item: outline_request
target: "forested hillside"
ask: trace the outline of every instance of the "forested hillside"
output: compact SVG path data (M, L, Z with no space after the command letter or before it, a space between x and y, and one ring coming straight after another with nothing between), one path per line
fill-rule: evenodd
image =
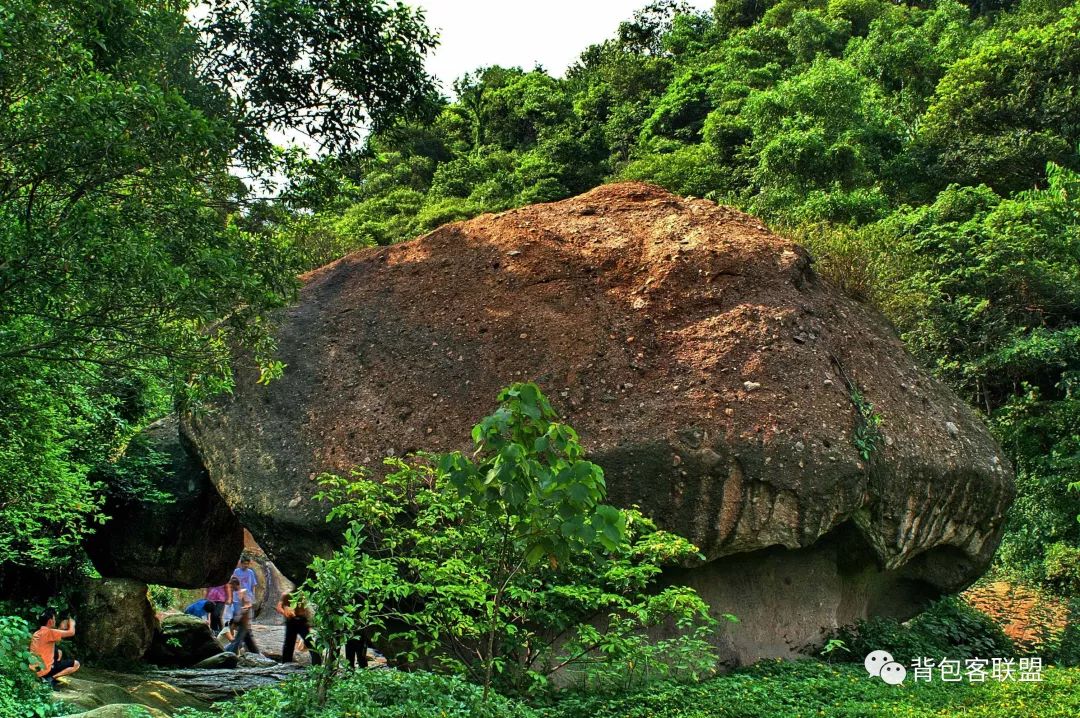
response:
M434 38L411 11L334 1L307 15L294 4L219 4L199 29L168 3L21 0L4 4L0 34L0 250L0 553L8 567L62 567L79 557L78 542L96 526L105 495L141 492L153 456L129 450L138 429L170 408L229 387L229 342L240 342L262 364L267 382L286 368L275 362L263 312L291 300L297 274L362 247L405 241L449 221L574 195L610 180L636 179L739 207L811 248L819 271L849 294L882 307L916 356L988 417L1018 470L1020 494L1000 560L1011 570L1069 592L1080 580L1080 495L1068 487L1080 474L1080 6L1061 1L720 0L711 13L698 14L667 0L652 4L621 25L615 37L586 49L562 78L538 69L483 67L458 80L441 99L419 66ZM267 131L310 134L323 149L319 159L270 146ZM366 24L384 28L389 47L326 30ZM289 179L283 196L266 199L256 178L278 171ZM373 71L388 82L363 83ZM293 62L306 51L316 62Z
M604 181L635 178L753 212L812 249L820 272L855 297L875 303L888 314L914 354L989 417L1019 472L1019 497L1000 559L1010 569L1071 592L1080 580L1080 495L1068 487L1080 479L1080 115L1080 4L1056 1L907 3L884 0L720 0L711 14L692 14L674 2L655 2L621 25L616 37L586 49L562 79L538 69L484 67L454 83L455 101L440 104L432 121L397 125L374 135L361 155L293 165L295 182L284 204L266 208L265 230L283 233L313 267L358 247L406 240L451 220L571 196Z

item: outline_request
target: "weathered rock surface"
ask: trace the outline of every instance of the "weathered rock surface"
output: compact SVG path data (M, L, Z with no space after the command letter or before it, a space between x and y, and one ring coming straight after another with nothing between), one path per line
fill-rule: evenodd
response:
M165 616L161 621L159 629L154 633L152 642L146 655L146 660L157 665L188 667L222 653L221 647L215 639L207 622L195 617L184 614Z
M212 670L188 668L165 671L153 671L147 674L149 678L160 680L202 700L215 702L232 699L254 688L275 684L287 679L304 673L308 669L296 664L276 664L272 666L257 668L239 668L228 670Z
M130 579L85 579L77 588L72 598L72 604L78 607L76 633L73 639L76 649L74 656L85 662L89 660L136 661L141 659L149 646L157 624L155 614L147 596L146 584Z
M210 703L159 678L111 672L91 667L83 667L79 672L61 680L61 686L54 693L55 698L68 706L79 709L85 712L70 714L82 717L104 718L113 716L129 718L133 706L141 706L154 717L171 715L183 708L206 709Z
M224 499L286 575L299 579L311 555L333 545L338 536L324 521L326 506L312 500L318 474L363 465L379 471L383 457L410 451L466 448L471 425L490 411L499 388L518 380L535 380L579 433L591 457L605 468L610 502L640 505L664 527L694 540L711 563L674 577L707 587L717 611L763 616L762 635L729 635L733 660L792 652L843 620L877 612L910 616L928 596L961 588L982 573L999 541L1005 511L1014 496L1012 471L985 426L968 406L915 365L884 318L871 308L847 298L817 276L804 249L772 234L751 216L701 200L684 200L654 187L632 183L606 186L572 199L453 223L409 243L358 252L307 275L298 303L284 314L278 337L286 375L266 388L256 384L254 371L238 372L235 393L183 425ZM851 389L855 386L881 417L884 440L866 462L853 441L859 420ZM720 585L741 576L745 593ZM772 624L800 626L790 635Z
M101 575L133 578L144 582L183 588L197 588L224 583L230 575L243 548L243 528L218 494L201 463L192 455L179 434L176 419L171 417L157 422L146 429L149 450L163 454L168 460L163 469L155 472L152 478L157 488L175 498L169 503L111 500L104 510L112 518L87 541L86 549Z

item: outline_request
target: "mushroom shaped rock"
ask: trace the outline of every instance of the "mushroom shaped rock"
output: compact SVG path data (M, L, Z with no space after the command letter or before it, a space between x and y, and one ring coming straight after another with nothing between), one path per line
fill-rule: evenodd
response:
M1013 472L984 424L964 402L917 366L883 316L817 277L805 249L768 231L758 219L705 200L681 198L648 184L606 185L577 197L449 224L408 243L362 250L306 275L298 303L283 313L278 337L285 375L268 386L257 385L254 371L238 371L235 392L184 424L222 496L286 575L301 577L312 554L334 545L341 535L323 521L328 507L312 499L318 474L366 466L378 473L387 455L468 448L470 427L491 410L499 388L524 379L537 382L605 471L611 504L640 506L663 527L692 539L709 563L670 571L668 579L693 584L716 609L742 618L720 640L731 662L791 654L822 639L822 631L870 614L912 616L932 597L964 587L982 573L999 541L1005 512L1014 495Z
M156 489L168 495L168 501L154 501L137 498L109 500L105 512L112 518L87 539L86 549L98 571L106 576L131 578L146 582L182 588L196 588L220 584L228 580L244 545L243 528L215 489L201 463L178 432L178 422L174 416L154 423L144 430L145 444L134 448L147 463L148 478ZM151 459L160 457L160 465Z

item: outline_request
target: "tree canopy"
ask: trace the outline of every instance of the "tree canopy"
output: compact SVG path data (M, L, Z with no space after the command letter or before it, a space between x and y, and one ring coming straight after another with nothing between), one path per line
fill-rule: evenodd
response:
M292 298L301 264L286 234L258 231L243 210L253 197L231 168L242 164L249 174L270 171L283 163L267 132L304 131L328 149L348 149L365 132L430 105L433 85L422 69L423 54L435 43L416 10L378 2L214 2L195 23L179 4L154 0L11 0L0 9L0 407L0 563L51 565L64 563L100 514L102 488L88 481L88 470L122 450L131 433L170 403L229 386L231 347L245 347L271 378L281 367L273 362L266 312Z

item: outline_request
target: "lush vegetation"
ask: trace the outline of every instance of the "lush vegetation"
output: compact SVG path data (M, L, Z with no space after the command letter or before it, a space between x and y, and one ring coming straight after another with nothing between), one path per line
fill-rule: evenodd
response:
M653 587L662 566L701 560L696 548L684 539L659 530L637 510L620 510L602 503L606 490L602 469L585 459L574 429L558 421L548 401L535 385L527 382L502 390L499 408L471 431L477 448L470 458L461 453L387 460L393 471L382 481L365 480L363 471L352 477L324 476L322 497L335 503L327 520L347 519L343 546L329 558L316 558L311 566L315 577L302 587L321 608L314 617L316 633L330 657L321 671L320 703L337 674L337 658L344 641L364 630L390 652L388 657L399 665L418 664L462 675L483 686L485 700L492 685L504 693L533 694L547 689L549 677L559 670L563 680L594 688L626 688L661 679L699 679L714 672L716 658L707 638L717 622L709 616L709 608L690 587ZM669 624L677 629L675 637L650 641L647 630Z
M236 176L238 169L253 180L281 167L286 158L268 140L268 131L307 132L329 151L348 150L362 132L425 106L432 87L420 64L433 39L416 12L375 2L216 0L201 9L198 23L185 16L185 5L154 0L9 0L0 5L0 488L0 578L18 567L55 570L78 560L80 540L102 519L105 492L132 490L128 483L91 478L93 468L116 460L137 429L173 406L230 386L230 346L244 346L269 379L279 372L264 312L291 299L301 261L283 234L258 231L245 211L257 194ZM350 32L364 26L371 34Z
M147 421L228 388L234 361L255 362L268 382L287 369L275 360L269 312L293 298L297 274L357 248L406 240L450 220L573 195L606 181L635 179L744 208L813 249L819 271L847 293L880 306L921 361L985 415L1018 471L1018 493L997 570L1069 597L1080 592L1080 88L1080 4L1072 0L718 0L710 13L695 13L675 0L656 0L621 25L615 37L586 49L562 78L538 69L482 67L454 82L452 98L438 97L421 61L435 41L419 12L372 0L208 0L196 12L164 0L3 0L0 14L0 594L29 591L39 577L86 569L80 542L100 522L109 493L153 497L151 457L128 448ZM486 712L527 715L526 707L485 694L490 685L527 694L558 662L599 652L622 658L653 654L644 664L676 677L708 670L696 657L667 666L634 636L661 615L684 618L684 657L694 655L702 608L690 594L645 592L658 566L692 551L636 513L603 506L603 479L538 397L507 396L510 406L476 429L477 456L399 462L389 483L356 493L363 483L326 478L336 518L351 524L344 549L323 563L310 592L354 612L320 612L324 641L370 624L401 642L408 657L423 661L454 642L480 649L451 668L481 683ZM1044 684L885 687L844 665L762 666L697 686L614 698L582 696L545 711L550 715L935 715L961 702L972 715L1077 715L1075 675L1051 670ZM415 715L463 715L476 706L477 690L459 680L422 674L358 676L324 691L327 707L362 705L374 716L416 686L447 696L415 707ZM998 638L977 631L979 619L948 603L928 613L937 637L878 621L838 637L853 650L882 639L908 649L964 650ZM299 682L253 694L237 705L252 715L320 715L298 700L310 686ZM38 687L24 682L5 651L0 706L38 706ZM624 660L582 668L590 686L631 688L641 675L609 668L643 663ZM873 406L851 388L864 420L859 450L875 446ZM543 643L529 631L543 617L567 632L568 643ZM281 135L305 135L320 150L317 157L272 144ZM599 610L612 616L604 631L581 623L583 614ZM0 639L14 645L26 637L11 621L0 624ZM415 602L436 585L451 599ZM335 602L361 591L367 602ZM456 572L439 568L454 553Z
M20 618L0 615L0 718L44 718L55 714L49 688L29 670L27 666L40 666L40 660L31 654L29 648L31 633L28 624Z
M311 700L313 688L309 679L257 690L208 714L187 713L187 718L336 718L351 715L422 718L578 718L583 715L599 718L921 718L962 715L977 718L1015 718L1020 715L1047 718L1071 718L1080 712L1080 673L1074 670L1045 669L1042 682L992 681L981 683L906 682L901 686L891 686L869 677L862 666L834 665L811 661L791 662L767 662L695 685L671 684L653 685L649 690L624 694L571 694L553 706L539 707L502 697L486 704L481 700L482 689L455 679L420 672L364 671L352 674L337 683L326 706L318 709Z
M922 658L961 660L996 657L1015 657L1017 649L999 626L986 616L957 598L948 597L935 602L926 611L903 625L894 619L874 617L858 622L855 626L842 627L834 638L822 649L822 657L832 661L862 663L865 656L876 650L886 650L903 666L911 666L913 661Z

